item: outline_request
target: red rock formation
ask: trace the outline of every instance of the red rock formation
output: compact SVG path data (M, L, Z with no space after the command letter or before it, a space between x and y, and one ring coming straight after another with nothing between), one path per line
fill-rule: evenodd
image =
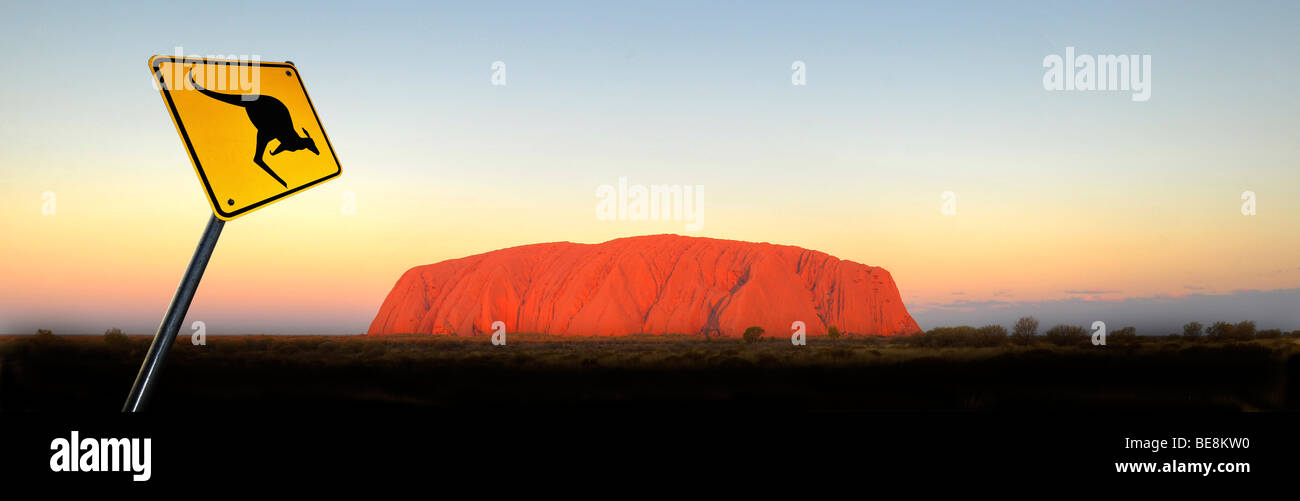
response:
M788 336L793 321L804 321L809 335L824 335L830 325L849 333L880 335L907 334L921 330L906 310L889 272L798 247L671 235L622 238L599 244L549 243L520 246L413 268L404 273L390 292L368 330L369 335L406 334L479 334L489 332L493 321L505 321L507 331L567 335L620 335L638 333L715 334L738 336L749 326L762 326L769 335Z

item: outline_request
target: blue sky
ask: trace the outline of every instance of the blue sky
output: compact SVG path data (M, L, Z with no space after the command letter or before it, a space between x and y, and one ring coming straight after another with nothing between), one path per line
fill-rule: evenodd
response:
M0 294L0 332L47 324L99 332L102 323L148 332L170 296L208 209L144 64L153 54L250 55L296 62L345 170L343 177L230 226L190 316L218 319L212 331L360 332L389 288L408 267L515 245L561 240L596 242L635 234L684 233L680 224L594 221L594 188L626 176L633 182L708 186L708 224L695 235L799 245L890 270L923 327L950 322L944 306L966 300L1042 304L1040 316L1071 317L1056 305L1091 289L1134 300L1196 291L1225 299L1242 290L1289 290L1300 286L1300 261L1295 256L1300 198L1296 46L1300 4L1293 2L1153 2L437 2L7 3L0 7L0 43L12 57L0 62L0 230L8 235L1 273L22 286ZM1041 61L1069 46L1084 54L1144 54L1153 56L1152 99L1134 104L1125 92L1046 92ZM949 219L938 215L939 195L956 192L962 211ZM1260 195L1258 216L1241 217L1239 195L1248 189ZM303 299L273 307L239 303L250 294ZM58 193L60 214L42 218L37 209L43 192ZM349 192L359 201L356 216L340 217L337 200ZM1152 306L1155 323L1182 324L1181 313ZM508 86L490 85L493 61L507 63ZM807 86L791 86L791 62L807 63ZM1238 303L1221 302L1225 319L1238 319ZM1300 329L1300 317L1282 312L1277 322Z

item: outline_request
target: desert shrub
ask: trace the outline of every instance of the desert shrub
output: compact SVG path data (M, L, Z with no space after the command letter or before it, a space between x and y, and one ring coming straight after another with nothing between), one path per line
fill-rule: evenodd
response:
M1236 340L1249 340L1255 338L1256 330L1256 324L1252 321L1241 321L1234 326L1232 338Z
M111 347L125 347L130 345L130 339L118 328L110 328L104 334L104 339L106 344Z
M981 346L985 347L992 346L1000 346L1005 345L1008 341L1008 337L1006 329L999 325L987 325L977 329L973 338L969 340L973 346Z
M1026 345L1032 343L1037 334L1039 323L1033 316L1018 319L1013 328L1013 332L1011 337L1011 341L1020 345Z
M1268 329L1259 331L1254 335L1258 339L1275 339L1283 337L1283 332L1279 329Z
M1138 343L1138 338L1136 328L1131 326L1127 326L1108 333L1107 340L1107 344L1128 345Z
M751 326L745 330L742 336L743 340L746 344L756 343L765 332L763 328L756 326Z
M1203 327L1201 323L1193 321L1188 323L1183 326L1183 337L1196 338L1202 336Z
M262 335L258 336L248 336L244 341L248 351L268 351L271 347L272 340L266 336Z
M828 327L827 335L829 339L834 340L840 338L842 334L840 330L834 325Z
M52 331L47 329L38 329L36 334L30 340L30 345L42 349L53 349L56 347L63 347L67 345L67 340L63 339L58 336L54 335Z
M291 355L303 352L304 350L301 341L289 340L283 340L271 339L267 345L267 351L283 355Z
M1206 335L1211 339L1221 341L1231 339L1234 335L1235 326L1229 323L1220 321L1212 324L1206 331Z
M907 345L915 347L941 348L946 347L976 347L999 346L1007 343L1007 337L1005 329L996 325L990 325L977 329L970 326L946 327L938 327L926 332L913 335L907 338Z
M928 331L909 336L908 345L916 347L938 348L960 346L965 345L965 339L975 337L976 329L969 326L958 326L956 327L937 327Z
M1078 346L1090 343L1090 338L1087 330L1080 326L1062 325L1057 325L1048 330L1045 334L1045 340L1053 344L1060 346Z
M1221 341L1246 341L1256 338L1256 324L1252 321L1244 320L1235 324L1224 322L1216 322L1207 329L1206 333L1210 338Z

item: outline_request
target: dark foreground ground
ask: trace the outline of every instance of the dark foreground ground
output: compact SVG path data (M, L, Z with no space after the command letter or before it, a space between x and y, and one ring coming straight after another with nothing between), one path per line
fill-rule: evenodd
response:
M811 339L806 347L794 347L785 339L769 339L748 346L738 340L661 337L567 339L512 334L509 346L492 346L487 338L276 336L208 336L207 346L194 346L184 337L175 345L150 408L156 412L237 409L280 410L371 408L487 409L498 408L689 408L801 410L1176 410L1241 411L1300 410L1300 340L1283 338L1235 342L1151 338L1108 347L1050 345L926 348L899 339ZM0 336L0 411L119 411L150 341L150 337L58 336Z

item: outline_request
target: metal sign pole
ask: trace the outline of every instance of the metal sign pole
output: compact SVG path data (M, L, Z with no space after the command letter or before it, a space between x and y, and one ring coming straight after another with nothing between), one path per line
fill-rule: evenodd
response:
M138 412L143 409L162 369L168 352L174 342L195 294L196 290L222 230L224 221L212 215L207 225L179 286L163 318L156 335L143 362L133 386L121 412Z

